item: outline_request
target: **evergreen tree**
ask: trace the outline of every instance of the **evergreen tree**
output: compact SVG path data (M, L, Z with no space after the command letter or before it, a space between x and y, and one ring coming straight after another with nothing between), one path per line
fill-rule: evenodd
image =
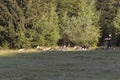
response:
M81 40L81 45L83 43L85 45L96 46L98 43L100 36L100 29L98 25L99 16L99 12L96 11L95 6L96 0L90 0L92 1L86 0L85 1L79 0L78 5L79 3L79 16L78 16L81 23L79 23L83 25L81 25L82 29ZM80 5L81 3L82 5L83 6Z
M39 37L35 39L35 37L33 41L39 42L38 43L34 45L50 46L51 45L56 45L57 42L59 38L59 34L58 21L58 17L55 11L56 9L56 4L55 0L50 0L52 1L44 1L40 2L43 4L39 5L42 7L40 9L40 6L38 10L42 13L38 14L40 15L36 17L39 17L35 19L34 24L34 29L38 32L36 33L40 35L37 36L35 33L34 37L35 36Z
M114 22L113 22L115 29L115 37L114 35L115 39L115 42L118 47L120 44L120 7L116 17L114 18Z
M4 44L4 42L9 43L7 46L9 48L18 48L22 47L22 46L24 42L25 41L20 42L20 39L17 38L21 36L23 37L24 36L25 38L24 34L23 34L25 29L24 28L24 18L21 8L18 6L16 1L14 0L13 1L9 0L3 0L5 1L1 1L1 13L2 11L1 15L2 17L0 21L1 21L1 22L0 26L1 24L5 29L4 33L3 31L1 31L5 34L3 35L2 33L2 36L4 36L4 40L0 42L3 43L2 47ZM17 45L19 46L16 46Z
M109 36L107 35L109 34L113 34L111 35L116 36L115 32L116 34L116 30L114 26L114 20L118 12L120 5L120 1L118 0L97 0L97 2L96 6L97 10L98 10L102 13L101 14L99 21L102 31L102 36L100 40L101 41L101 45L104 41L105 37ZM115 37L113 42L117 42L116 41Z
M87 46L93 46L97 45L100 35L99 27L98 26L98 22L99 16L97 12L95 10L95 5L94 7L95 1L96 0L93 0L89 2L89 0L83 0L85 1L79 0L80 1L76 0L78 1L74 1L74 3L70 5L74 6L74 4L75 2L77 6L76 8L78 9L75 15L67 15L70 14L67 8L63 8L67 10L63 12L63 15L60 15L64 17L60 17L60 31L62 38L62 39L64 43L62 44L67 44L71 42L75 44ZM74 8L72 9L76 11ZM63 9L58 9L61 10Z
M118 0L0 0L0 48L12 48L35 47L38 45L45 46L49 46L56 45L56 44L59 39L60 43L60 44L64 44L66 45L71 44L84 45L89 46L87 45L93 46L97 45L98 42L101 34L100 44L104 42L104 38L110 33L114 36L114 43L119 44L120 27L120 1ZM101 28L101 33L100 31Z
M117 3L116 7L119 7L117 9L117 13L115 14L117 14L115 18L114 19L114 23L113 21L114 25L115 29L116 29L116 33L119 34L120 34L120 1L119 3L115 2Z

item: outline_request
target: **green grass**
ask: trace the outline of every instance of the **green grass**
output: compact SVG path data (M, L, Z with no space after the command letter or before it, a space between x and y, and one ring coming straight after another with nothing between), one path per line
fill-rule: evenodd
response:
M120 55L119 50L114 51L110 50L83 51L73 51L69 52L57 51L48 51L44 52L28 51L23 52L13 51L10 50L10 51L3 52L5 51L0 51L0 80L120 80Z

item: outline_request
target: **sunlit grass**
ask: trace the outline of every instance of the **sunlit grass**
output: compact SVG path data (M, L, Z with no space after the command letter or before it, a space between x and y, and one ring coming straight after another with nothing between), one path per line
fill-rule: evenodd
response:
M7 50L0 50L0 56L12 56L20 53L23 54L23 53L26 54L32 53L36 53L41 52L39 50L35 49L25 49L22 51L9 49Z
M17 51L15 50L0 50L0 56L8 56L12 53L15 53Z

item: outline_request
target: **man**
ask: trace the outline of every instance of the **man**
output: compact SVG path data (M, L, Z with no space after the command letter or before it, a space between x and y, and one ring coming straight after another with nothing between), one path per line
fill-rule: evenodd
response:
M107 48L111 48L112 46L112 35L110 33L107 39Z

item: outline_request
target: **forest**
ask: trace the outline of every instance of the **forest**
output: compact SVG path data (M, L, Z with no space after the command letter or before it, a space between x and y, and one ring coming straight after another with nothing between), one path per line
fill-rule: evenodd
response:
M85 46L103 46L105 42L105 38L110 34L112 34L112 42L114 46L120 46L120 0L0 0L0 49L9 49L30 48L34 48L37 46L49 46L64 45L68 46L68 45L72 46L76 45Z

